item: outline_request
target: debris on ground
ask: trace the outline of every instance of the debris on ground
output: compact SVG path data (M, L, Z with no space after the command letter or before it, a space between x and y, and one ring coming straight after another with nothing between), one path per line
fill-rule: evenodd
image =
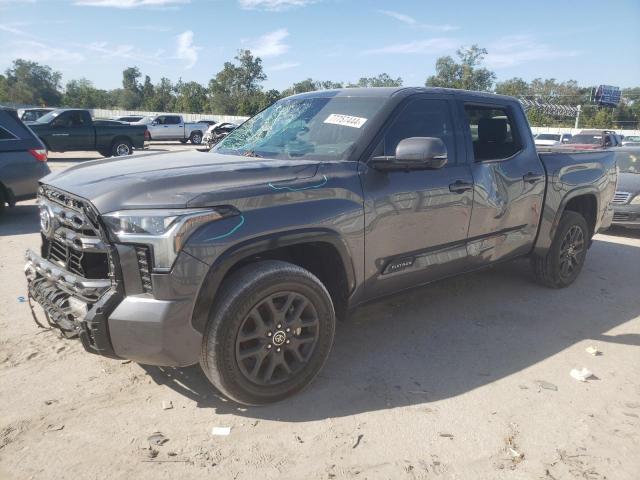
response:
M295 437L299 444L300 442L301 444L304 443L304 439L303 441L302 438L298 435L295 436Z
M49 399L51 400L46 400L45 399L44 404L48 406L54 404L54 403L58 403L58 400L54 399Z
M450 438L448 439L453 440L454 436L453 434L447 433L440 433L439 436L445 438Z
M543 380L536 380L535 382L540 388L549 390L554 391L558 391L558 387L554 384Z
M160 432L153 432L147 439L150 445L154 445L161 446L165 444L169 439L166 437Z
M164 410L173 409L173 404L171 400L167 400L169 401L162 401L162 409Z
M583 368L579 370L577 369L572 369L570 372L571 377L579 381L584 382L585 382L590 378L594 377L594 375L591 371L586 368Z
M49 432L56 431L60 431L64 429L65 425L63 424L50 424L48 425L47 426L47 431Z
M122 365L131 363L131 360L122 360L124 361L120 362Z
M226 436L230 435L231 427L213 427L212 430L211 434L215 436Z
M359 434L357 437L356 441L352 447L352 449L354 449L358 447L364 435L363 434Z
M598 346L590 346L585 349L587 353L592 354L590 355L597 356L602 355L602 352L596 347Z
M18 303L25 303L26 301L25 297L23 296L18 296L17 299Z
M159 450L154 449L151 447L147 448L149 449L145 449L146 451L146 455L150 458L152 459L157 457L159 452L157 451Z

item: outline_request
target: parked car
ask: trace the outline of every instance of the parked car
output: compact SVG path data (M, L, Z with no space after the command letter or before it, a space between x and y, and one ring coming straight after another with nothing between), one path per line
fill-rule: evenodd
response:
M626 135L622 140L622 145L625 146L640 146L640 135Z
M534 136L534 141L536 146L551 146L560 145L568 142L572 138L572 134L564 133L559 133L555 134L551 133L541 133Z
M24 124L19 118L17 112L11 109L0 108L0 215L4 209L6 205L13 206L19 201L34 198L38 188L38 180L50 173L47 163L47 150L43 144Z
M27 108L23 109L18 109L18 115L20 119L24 122L35 121L39 118L48 113L54 110L54 108Z
M81 109L57 109L41 117L35 122L29 122L28 126L39 136L49 150L58 152L71 151L98 151L103 157L132 155L134 148L143 148L147 126L141 125L127 124L110 120L93 120L89 112Z
M184 144L189 140L193 144L201 144L204 132L208 129L209 125L205 123L192 123L184 122L182 116L178 115L157 115L159 116L146 117L139 122L146 125L149 133L148 140L177 140Z
M612 203L614 211L613 220L613 225L627 228L640 229L640 146L636 147L632 146L626 146L615 152L619 172L617 189Z
M208 153L190 152L86 164L55 173L42 180L40 199L43 217L54 220L43 225L41 251L27 251L26 273L30 295L45 309L51 322L69 335L78 335L89 352L153 365L182 366L199 362L210 381L222 393L240 404L265 404L281 400L301 390L317 375L332 349L336 321L358 305L389 294L514 258L529 257L538 282L553 288L567 287L580 275L593 234L610 225L617 174L613 151L537 153L521 103L513 97L459 90L420 88L375 88L309 92L278 101L238 127ZM58 229L71 229L77 241L61 241Z
M203 138L203 142L206 144L209 149L211 148L235 129L237 128L237 124L227 122L223 123L220 123L209 127L206 132Z
M131 123L136 123L140 121L145 117L141 115L139 116L124 116L116 118L114 120L122 122Z
M618 137L614 131L606 130L584 130L575 135L564 144L572 149L591 150L607 148L620 146L621 143Z

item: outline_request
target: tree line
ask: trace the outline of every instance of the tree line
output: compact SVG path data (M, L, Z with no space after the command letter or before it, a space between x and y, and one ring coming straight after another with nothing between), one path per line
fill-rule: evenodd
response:
M110 108L133 110L202 113L249 116L254 114L281 98L294 94L323 89L361 87L392 87L404 85L401 77L393 77L385 73L372 77L362 77L356 82L304 79L281 91L263 88L262 84L267 78L260 58L254 55L248 50L240 50L232 61L225 62L222 69L205 85L194 81L173 81L163 76L156 84L136 66L126 68L122 73L122 87L110 90L97 89L90 80L83 78L69 81L62 88L62 75L48 66L22 59L16 59L0 78L0 103L87 108ZM580 86L575 80L560 82L555 79L537 78L529 82L517 77L497 82L495 73L482 65L487 52L484 48L473 46L457 50L456 57L444 56L437 59L434 74L426 78L425 86L456 88L492 92L559 105L582 105L581 125L599 128L640 128L640 87L624 89L622 102L615 108L595 106L591 102L591 87ZM531 124L537 126L573 126L574 119L552 115L534 107L527 112Z

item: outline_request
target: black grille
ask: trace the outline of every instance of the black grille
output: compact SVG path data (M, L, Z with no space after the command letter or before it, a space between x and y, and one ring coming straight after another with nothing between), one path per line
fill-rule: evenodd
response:
M104 250L96 251L83 248L83 241L94 241L100 238L100 230L95 215L91 215L91 205L83 200L43 185L40 190L40 197L51 209L55 230L53 235L48 239L43 233L43 241L42 254L44 258L58 264L70 272L89 279L104 279L109 278L110 267L108 253Z
M138 246L136 248L136 253L143 289L147 293L152 293L153 289L150 270L150 253L148 247Z
M623 213L614 213L613 217L613 221L628 221L630 217L629 214Z

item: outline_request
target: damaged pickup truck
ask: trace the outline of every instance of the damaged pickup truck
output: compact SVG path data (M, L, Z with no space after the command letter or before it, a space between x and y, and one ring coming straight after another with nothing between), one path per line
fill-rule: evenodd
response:
M352 308L382 296L519 257L529 257L536 278L543 284L557 289L573 283L581 271L594 234L610 225L617 172L612 152L537 153L521 103L510 97L454 90L422 88L378 88L313 92L282 99L236 129L209 153L177 153L154 157L93 161L44 177L39 192L42 245L39 252L28 251L25 269L31 297L42 306L51 325L80 338L87 352L149 364L181 367L199 362L213 385L231 400L248 405L266 404L286 398L309 384L325 363L333 343L336 318L345 318Z

